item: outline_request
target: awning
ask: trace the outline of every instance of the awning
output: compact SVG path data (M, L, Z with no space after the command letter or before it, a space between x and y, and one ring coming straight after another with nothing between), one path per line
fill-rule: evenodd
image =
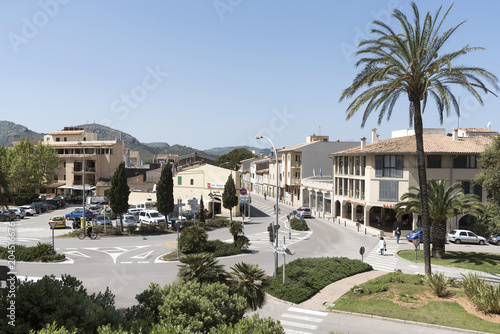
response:
M83 190L83 185L73 185L71 188L75 190ZM85 190L94 190L95 188L95 186L85 185Z
M67 183L63 182L54 182L46 186L48 188L58 188L65 185Z

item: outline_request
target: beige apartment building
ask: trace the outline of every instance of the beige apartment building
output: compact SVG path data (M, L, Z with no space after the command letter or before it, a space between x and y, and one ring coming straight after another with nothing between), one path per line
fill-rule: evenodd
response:
M410 186L418 186L416 144L413 130L394 131L392 138L379 141L376 129L372 129L372 144L366 144L366 138L362 138L358 147L330 154L333 159L333 171L334 175L333 190L334 201L333 217L349 219L370 226L391 231L396 220L403 229L412 229L419 225L418 215L397 217L393 208L403 194L409 191ZM475 193L485 201L487 196L480 186L473 185L473 180L481 169L478 163L478 156L491 145L498 133L488 129L454 129L452 134L446 134L444 129L424 129L423 141L426 158L427 178L462 184L466 193ZM459 216L450 221L450 228L467 228L467 217Z
M43 143L51 146L58 155L61 163L60 168L54 171L53 181L46 189L46 196L53 197L57 195L72 196L81 196L85 190L86 195L99 196L104 196L104 191L110 188L110 180L119 164L124 160L124 151L123 142L118 140L98 140L96 133L87 132L82 128L66 127L60 131L56 131L44 136Z

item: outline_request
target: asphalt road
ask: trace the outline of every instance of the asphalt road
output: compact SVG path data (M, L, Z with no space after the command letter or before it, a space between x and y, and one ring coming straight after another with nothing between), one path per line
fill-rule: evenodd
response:
M59 277L65 274L74 276L81 280L89 292L103 292L108 286L115 297L116 308L126 308L136 303L135 296L145 290L153 282L163 285L176 281L179 262L175 261L166 262L161 260L162 256L177 249L176 233L158 236L112 237L100 237L96 240L58 237L71 231L71 223L67 228L54 231L56 252L65 254L68 260L58 264L36 263L16 263L15 267L18 277L37 278L49 274ZM378 240L374 234L366 234L353 228L322 219L306 219L311 231L303 232L290 232L286 216L293 208L281 205L279 240L296 253L292 256L278 256L278 265L282 265L284 260L288 262L300 257L345 257L361 259L359 248L363 245L367 251L365 257L374 250ZM406 331L417 333L430 330L418 325L356 315L320 312L315 313L281 301L269 300L268 304L257 312L262 316L279 319L287 330L299 333L323 333L336 332L365 333L384 326L384 332L391 333ZM274 201L257 196L253 196L251 219L245 218L244 233L250 240L252 253L219 259L220 263L225 264L227 271L235 264L241 261L258 265L272 276L274 269L274 259L269 242L267 227L274 219L273 207ZM14 227L7 223L0 223L0 244L6 245L8 233L14 231L17 242L32 246L39 242L52 242L52 232L47 224L51 216L64 214L71 211L73 206L16 221ZM499 251L500 247L488 246L451 245L446 248L476 251ZM209 239L233 240L226 227L209 232ZM386 257L382 270L391 271L397 266L397 262L392 263L390 257ZM434 333L452 333L448 329L439 330L432 328ZM378 261L380 257L372 257ZM403 244L397 247L407 247Z

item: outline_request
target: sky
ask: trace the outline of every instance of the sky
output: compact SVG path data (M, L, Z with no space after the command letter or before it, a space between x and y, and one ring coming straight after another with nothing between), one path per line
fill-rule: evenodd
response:
M362 136L371 139L371 129L376 127L381 139L391 138L391 131L409 128L408 100L401 97L390 120L384 119L379 125L377 112L370 116L365 126L361 128L361 111L350 120L346 120L345 111L352 99L338 102L343 90L349 86L360 69L355 67L357 43L374 35L370 35L373 20L379 20L398 30L398 23L390 15L396 7L411 16L410 2L402 0L361 0L345 1L323 0L266 0L176 0L109 0L105 1L89 0L0 0L0 74L0 119L23 125L36 132L47 133L86 123L99 123L130 134L142 142L164 142L189 146L200 150L228 146L271 147L270 141L254 139L257 134L265 136L278 148L300 144L310 135L328 135L330 140L359 141ZM460 58L460 64L482 67L500 77L499 53L500 0L457 0L445 22L445 29L466 21L446 44L451 51L467 45L486 48ZM483 95L484 107L465 91L453 86L453 94L460 97L461 117L453 115L440 124L434 103L428 103L423 119L425 128L445 128L448 133L456 126L485 128L490 121L492 130L500 129L500 99L492 95ZM440 5L447 9L453 1L417 1L422 16L429 11L434 14Z

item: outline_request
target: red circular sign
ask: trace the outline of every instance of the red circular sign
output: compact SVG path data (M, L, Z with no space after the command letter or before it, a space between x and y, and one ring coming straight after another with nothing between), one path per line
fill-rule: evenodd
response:
M245 188L241 188L240 190L240 194L242 195L246 195L247 194L247 190Z

